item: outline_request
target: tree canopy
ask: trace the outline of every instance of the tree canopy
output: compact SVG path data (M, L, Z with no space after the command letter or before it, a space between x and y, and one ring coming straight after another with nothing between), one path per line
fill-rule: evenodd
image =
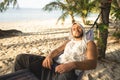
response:
M0 12L2 12L8 9L8 6L11 4L14 8L15 4L16 6L17 0L2 0L4 1L0 2Z
M65 1L61 0L58 0L51 2L48 4L44 6L46 7L42 8L46 11L61 10L63 14L58 18L58 22L60 20L64 21L67 16L70 15L70 16L72 20L71 22L74 23L75 19L74 16L76 15L80 15L78 16L82 17L84 23L85 23L85 19L88 15L90 11L91 12L94 7L95 7L95 3L97 3L97 1L95 0L63 0Z
M112 9L111 10L111 14L115 19L116 20L120 20L120 0L113 0L111 7Z

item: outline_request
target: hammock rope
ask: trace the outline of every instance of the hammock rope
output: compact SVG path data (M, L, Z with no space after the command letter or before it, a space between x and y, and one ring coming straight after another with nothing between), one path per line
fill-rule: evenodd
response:
M86 32L86 36L87 40L94 40L94 31L93 31L96 24L96 30L98 27L97 22L102 13L102 11L101 11L96 19L93 24L91 28L90 26L90 29Z
M102 13L102 11L101 11L96 19L93 24L91 28L90 26L90 29L88 31L94 28L95 25L97 25L97 22Z

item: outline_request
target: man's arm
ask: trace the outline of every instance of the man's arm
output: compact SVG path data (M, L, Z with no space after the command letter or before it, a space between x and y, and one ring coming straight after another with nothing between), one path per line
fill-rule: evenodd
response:
M70 63L73 64L74 68L77 69L84 70L88 70L95 69L97 65L97 49L95 43L92 41L90 41L87 45L86 59L85 61L77 62Z
M60 46L52 51L48 56L49 57L53 58L52 59L59 55L59 53L60 55L62 51L63 52L66 45L69 41L68 39L67 41L66 41Z
M77 62L72 62L64 64L62 64L58 66L57 66L55 71L59 73L62 73L67 72L73 69L86 70L88 70L95 69L97 64L97 51L95 43L92 41L90 41L87 45L87 50L86 55L87 59L85 61Z
M68 39L67 41L65 41L62 45L51 52L45 59L42 64L44 68L45 67L51 69L51 66L53 62L52 59L56 57L62 52L63 52L64 49L66 45L69 41Z

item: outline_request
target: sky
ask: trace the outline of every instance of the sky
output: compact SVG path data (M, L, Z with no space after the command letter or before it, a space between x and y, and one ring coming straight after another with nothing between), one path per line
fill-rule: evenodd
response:
M41 8L45 6L45 4L52 2L50 1L55 1L53 0L18 0L18 3L21 8Z
M41 8L45 6L45 4L49 3L55 0L17 0L20 8ZM0 2L1 2L5 0L0 0Z

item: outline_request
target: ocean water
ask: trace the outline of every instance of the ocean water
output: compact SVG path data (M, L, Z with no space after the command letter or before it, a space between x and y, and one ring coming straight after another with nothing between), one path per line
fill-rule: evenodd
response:
M22 21L39 20L43 21L46 20L54 20L52 19L57 20L62 13L62 11L51 11L53 12L44 11L41 9L29 9L25 8L13 9L11 8L6 11L1 13L0 11L0 22L9 22ZM90 14L89 16L88 19L89 17L92 18L93 21L97 16L99 14ZM79 16L76 16L75 19L80 18ZM66 19L71 19L69 17Z
M21 9L9 9L6 11L1 13L0 11L0 29L4 30L13 29L19 30L23 32L38 32L42 30L40 29L44 29L59 28L57 27L61 28L65 27L68 28L66 27L71 27L71 20L70 16L68 16L64 23L64 26L63 24L62 26L60 21L57 25L56 23L58 18L61 16L62 12L63 11L54 11L50 12L44 11L41 9L27 9L21 8L23 9L19 8ZM90 14L88 18L88 19L93 21L94 22L97 17L98 14ZM80 22L83 26L84 24L82 22L82 18L81 20L80 16L75 16L75 20ZM85 25L84 27L86 27Z
M50 12L44 11L41 9L31 9L21 8L23 9L19 8L21 9L9 9L6 11L1 13L0 11L0 22L8 22L19 21L23 21L38 20L46 20L57 19L61 14L61 12L59 11L54 11Z

